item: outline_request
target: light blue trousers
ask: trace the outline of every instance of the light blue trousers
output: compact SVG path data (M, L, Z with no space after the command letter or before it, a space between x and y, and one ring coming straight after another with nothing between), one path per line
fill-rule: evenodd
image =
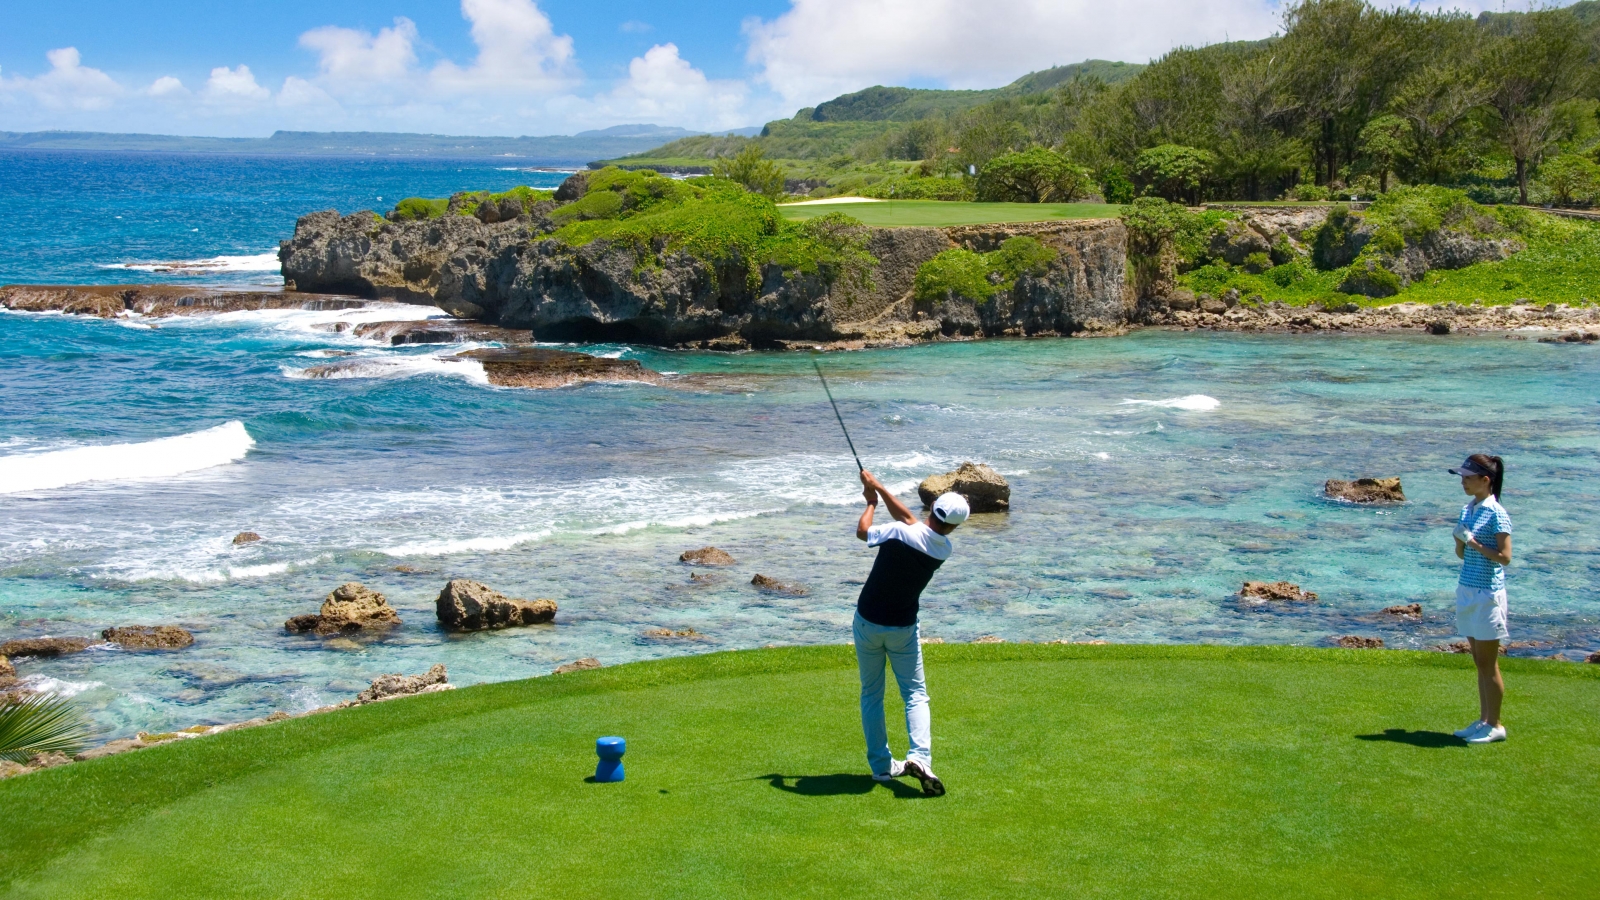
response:
M860 708L869 764L874 775L890 772L893 757L889 748L884 712L885 662L892 668L905 708L909 747L906 758L918 760L931 770L931 723L928 697L925 686L918 626L898 627L880 626L867 621L858 614L854 617L853 635L861 682Z

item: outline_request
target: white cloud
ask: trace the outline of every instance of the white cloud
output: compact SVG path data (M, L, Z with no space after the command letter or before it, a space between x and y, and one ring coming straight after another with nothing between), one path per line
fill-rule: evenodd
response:
M761 68L760 78L797 107L872 85L930 81L961 88L993 87L1031 71L1090 58L1144 62L1180 44L1199 45L1229 39L1255 39L1269 35L1281 24L1281 8L1275 0L1215 0L1205 3L1164 0L995 0L976 6L966 0L791 0L790 10L772 20L747 19L748 60Z
M64 108L87 111L103 110L109 107L116 98L126 91L102 70L82 66L80 52L73 46L49 51L45 54L52 67L49 71L36 77L0 78L0 91L29 96L41 105L50 108Z
M745 123L744 110L749 88L743 81L713 80L681 58L675 43L654 45L642 56L630 60L628 80L602 99L602 107L608 118L617 121L673 124L711 129L731 127Z
M470 31L479 54L471 66L462 67L446 59L432 70L432 81L438 89L452 93L499 94L548 93L570 86L576 73L572 71L573 43L571 36L555 34L551 21L532 0L461 0L462 15L471 23Z
M335 110L340 105L325 90L309 81L293 76L288 76L275 99L279 106L288 108L305 107L324 107Z
M271 92L258 84L248 66L242 64L232 69L225 66L212 69L208 80L202 93L206 99L219 102L260 101L270 98Z
M187 95L189 92L178 78L171 76L162 76L154 81L145 91L148 95L156 97L165 97Z
M651 24L638 20L629 20L623 22L618 26L620 31L631 34L640 34L652 31L654 28Z
M417 59L414 47L419 34L414 23L406 18L397 16L392 27L382 29L375 35L361 31L329 25L308 31L299 37L299 45L319 54L319 69L324 78L336 81L362 82L383 81L405 77L409 74Z

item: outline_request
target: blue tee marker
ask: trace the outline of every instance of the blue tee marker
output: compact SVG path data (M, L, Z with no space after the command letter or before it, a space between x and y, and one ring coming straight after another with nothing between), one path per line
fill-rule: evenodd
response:
M596 739L596 752L600 759L594 777L595 781L601 783L624 781L624 769L621 761L626 749L625 738L610 736Z

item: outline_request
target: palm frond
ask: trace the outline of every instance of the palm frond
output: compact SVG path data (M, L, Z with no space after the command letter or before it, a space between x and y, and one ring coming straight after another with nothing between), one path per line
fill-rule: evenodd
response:
M0 758L22 763L35 754L58 751L74 755L84 748L92 732L92 724L84 712L68 699L50 694L35 694L18 701L0 703Z

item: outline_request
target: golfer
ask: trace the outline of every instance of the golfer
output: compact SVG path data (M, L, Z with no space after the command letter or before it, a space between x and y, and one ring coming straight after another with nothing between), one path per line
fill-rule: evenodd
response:
M961 495L947 492L936 499L928 519L921 521L868 471L861 471L866 507L858 523L857 536L879 552L859 598L852 628L861 682L860 709L872 778L883 783L906 774L919 779L925 796L943 796L946 788L931 768L931 725L917 622L920 594L954 549L948 535L969 517L969 506ZM883 701L886 661L891 666L904 703L909 742L906 760L894 760L888 745ZM888 508L893 522L874 526L874 515L880 498Z
M1506 741L1507 732L1499 717L1505 688L1498 664L1500 643L1508 638L1506 585L1504 567L1512 561L1512 525L1509 515L1499 501L1505 468L1501 457L1474 453L1459 467L1448 470L1460 476L1463 489L1472 499L1464 506L1454 531L1455 553L1462 561L1456 596L1457 628L1470 644L1476 669L1480 703L1480 719L1454 734L1472 745Z

